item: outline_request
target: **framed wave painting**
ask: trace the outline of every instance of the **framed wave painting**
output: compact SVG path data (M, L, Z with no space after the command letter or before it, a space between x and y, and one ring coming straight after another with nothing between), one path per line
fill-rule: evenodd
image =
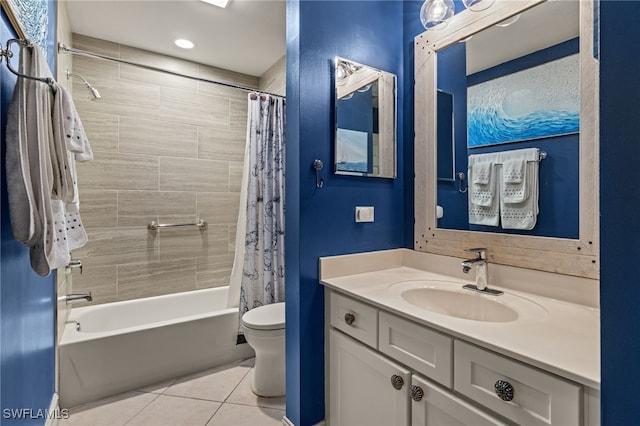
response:
M469 148L557 136L579 132L580 119L579 100L579 53L468 87L467 92L467 143Z

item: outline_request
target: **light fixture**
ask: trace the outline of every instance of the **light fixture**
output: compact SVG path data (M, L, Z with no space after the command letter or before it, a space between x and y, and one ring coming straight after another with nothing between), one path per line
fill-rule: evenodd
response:
M521 15L522 14L517 14L500 22L495 25L501 27L506 27L518 21Z
M446 27L449 21L455 15L455 10L453 0L426 0L422 6L420 12L420 17L422 24L427 30L432 29L441 29Z
M463 3L466 8L470 10L475 12L484 10L488 8L493 4L495 0L462 0Z
M177 46L184 49L190 49L194 47L194 43L189 40L185 39L176 39L174 42L176 46Z
M221 8L225 8L230 2L232 0L200 0L206 3L208 3Z

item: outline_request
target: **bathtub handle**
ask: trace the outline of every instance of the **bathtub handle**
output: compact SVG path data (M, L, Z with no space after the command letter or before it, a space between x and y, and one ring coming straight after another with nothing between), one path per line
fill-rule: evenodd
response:
M80 270L80 274L82 274L83 270L83 268L82 261L78 259L72 259L67 266L69 268L79 268Z

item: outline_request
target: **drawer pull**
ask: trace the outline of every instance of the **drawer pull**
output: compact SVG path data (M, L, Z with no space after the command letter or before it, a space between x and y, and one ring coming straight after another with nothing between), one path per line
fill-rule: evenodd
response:
M404 384L404 381L402 377L397 375L393 375L391 378L391 383L393 387L397 390L403 389L402 388Z
M424 396L424 392L422 388L416 385L412 385L410 391L410 396L413 400L417 402L421 401Z
M514 389L512 385L508 382L503 380L496 380L494 387L496 395L503 401L512 401L514 397Z
M355 317L353 313L348 312L348 313L345 314L344 319L346 324L348 325L352 325L355 320Z

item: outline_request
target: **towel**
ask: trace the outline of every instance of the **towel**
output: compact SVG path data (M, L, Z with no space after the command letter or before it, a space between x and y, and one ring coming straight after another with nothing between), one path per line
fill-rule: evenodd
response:
M500 212L502 229L510 229L531 230L536 226L538 212L539 184L538 172L539 166L538 148L507 151L500 153L500 160L503 164L502 183L500 198Z
M30 245L39 239L42 231L37 209L31 178L31 174L28 143L29 138L34 139L33 130L27 118L27 106L26 99L31 81L18 77L8 111L6 134L6 172L10 218L13 236L17 241ZM26 73L31 66L31 51L27 49L20 49L19 72Z
M498 162L498 154L482 154L478 155L472 155L468 157L469 171L469 181L471 184L469 191L469 223L474 224L492 226L498 226L500 218L498 195L498 180L494 171L495 163ZM476 174L481 176L476 180Z

